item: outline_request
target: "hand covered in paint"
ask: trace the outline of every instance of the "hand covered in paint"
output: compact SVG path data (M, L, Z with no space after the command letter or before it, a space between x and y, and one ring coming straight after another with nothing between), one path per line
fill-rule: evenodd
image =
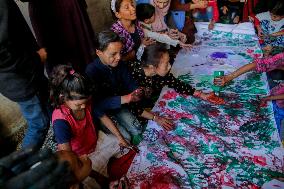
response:
M228 84L232 79L230 75L225 75L227 76L223 76L214 78L214 85L219 86L224 86Z
M139 88L137 89L131 93L127 95L121 96L121 104L127 104L132 102L136 102L140 100L142 97L144 92L142 88Z
M193 96L197 97L201 99L217 105L221 105L226 103L225 102L224 99L220 98L221 97L216 96L214 92L208 93L204 93L200 91L195 91L193 95Z
M174 129L174 124L172 120L159 116L156 115L155 119L152 121L154 121L159 125L165 129L165 130L170 131Z
M120 139L119 140L119 144L121 148L120 148L122 155L124 152L123 153L124 149L125 148L135 151L137 153L139 153L139 150L136 146L132 145L127 141L123 138L122 138Z
M23 189L28 188L38 188L42 189L47 188L68 188L73 185L77 180L72 172L71 174L70 164L65 161L59 161L58 156L52 153L50 149L45 149L38 151L33 148L28 148L23 150L17 151L7 156L0 159L0 188L12 189L15 188Z

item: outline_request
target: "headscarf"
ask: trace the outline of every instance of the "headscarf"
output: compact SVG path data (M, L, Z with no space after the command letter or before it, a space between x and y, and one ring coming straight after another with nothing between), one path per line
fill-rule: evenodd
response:
M153 23L151 24L153 31L157 31L156 32L167 30L168 28L167 24L165 22L165 18L164 18L168 13L170 7L171 1L172 0L167 0L169 1L167 6L161 9L156 6L156 1L158 0L150 0L150 4L152 4L155 8L155 19Z

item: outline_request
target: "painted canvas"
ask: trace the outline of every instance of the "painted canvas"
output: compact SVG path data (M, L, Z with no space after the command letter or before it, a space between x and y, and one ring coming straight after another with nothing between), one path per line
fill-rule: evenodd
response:
M150 120L143 136L143 140L139 145L140 153L136 155L125 178L130 188L158 188L163 189L194 188L243 188L254 189L259 188L273 179L284 177L284 151L278 136L271 104L264 104L258 99L269 92L265 75L252 72L242 76L221 89L219 94L227 103L218 106L190 96L180 95L172 89L164 88L153 110L158 113L174 120L175 124L175 130L168 132L164 130L154 122ZM225 31L198 32L201 42L190 51L181 51L177 57L172 70L175 76L201 90L213 91L213 72L217 70L223 70L226 74L245 64L249 63L254 57L262 57L257 41L247 34L235 34ZM235 45L231 43L233 36L243 43ZM209 33L209 39L202 38L204 32ZM223 44L213 42L220 42L222 38Z

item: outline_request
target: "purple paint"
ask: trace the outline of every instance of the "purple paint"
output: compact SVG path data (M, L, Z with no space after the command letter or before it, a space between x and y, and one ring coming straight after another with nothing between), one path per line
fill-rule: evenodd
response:
M228 57L227 53L223 52L215 52L210 55L212 59L219 59L224 58L228 58Z

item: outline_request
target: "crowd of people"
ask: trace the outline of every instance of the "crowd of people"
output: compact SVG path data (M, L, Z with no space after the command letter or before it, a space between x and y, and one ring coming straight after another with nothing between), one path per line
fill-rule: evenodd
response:
M264 54L263 58L257 59L228 75L214 79L214 85L225 85L243 73L253 70L260 72L270 72L275 69L284 70L284 2L280 0L265 1L235 0L152 0L110 0L109 5L116 20L110 28L94 35L86 10L87 6L84 0L53 0L29 1L29 10L33 28L35 32L35 39L14 0L0 0L0 93L19 104L20 109L28 124L22 144L22 149L38 148L42 146L48 129L52 125L60 157L65 157L71 166L76 178L73 187L79 187L78 182L82 182L85 187L94 188L104 188L112 178L117 178L126 173L135 154L140 152L136 146L142 140L142 136L147 120L151 120L167 131L173 130L175 126L173 121L151 110L163 87L167 86L184 95L189 95L218 105L225 104L224 100L212 93L207 93L196 89L192 86L174 77L170 72L175 55L180 48L190 48L195 42L195 21L205 21L209 23L208 29L213 30L216 22L235 24L249 20L254 23ZM277 111L276 120L280 137L284 140L284 128L282 120L284 116L284 85L280 84L271 90L271 95L262 99L262 101L273 100Z

